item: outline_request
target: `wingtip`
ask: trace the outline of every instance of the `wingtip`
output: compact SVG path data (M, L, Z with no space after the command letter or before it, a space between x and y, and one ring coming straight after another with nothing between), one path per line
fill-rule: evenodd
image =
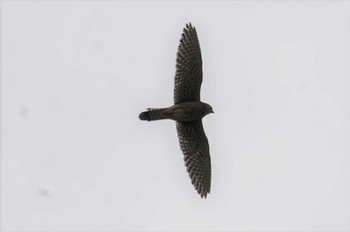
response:
M201 198L204 199L202 198L206 199L207 198L207 194L209 194L209 192L204 192L200 193Z
M190 22L186 24L186 28L189 29L190 29L194 28L191 23L192 22Z
M197 192L200 196L202 198L206 199L208 194L210 193L210 188L211 187L207 188L203 186L199 187L196 188Z

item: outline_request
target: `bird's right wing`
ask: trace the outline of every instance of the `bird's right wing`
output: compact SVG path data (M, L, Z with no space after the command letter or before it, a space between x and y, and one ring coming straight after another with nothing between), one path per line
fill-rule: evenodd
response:
M175 78L174 99L175 104L192 101L200 101L200 91L202 80L202 63L201 52L198 38L196 30L191 24L187 24L183 31L182 35L178 49L176 63L176 74Z
M185 164L193 185L202 198L207 196L210 191L211 183L211 165L208 140L205 134L201 120L196 121L184 122L176 122L177 131L180 144L182 150L184 155Z

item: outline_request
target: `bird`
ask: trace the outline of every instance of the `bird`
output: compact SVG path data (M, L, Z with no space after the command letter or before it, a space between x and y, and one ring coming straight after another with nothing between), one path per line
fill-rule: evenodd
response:
M202 61L201 50L196 29L189 22L183 30L178 48L176 60L176 68L174 94L174 105L164 108L147 108L147 110L139 114L139 119L145 121L152 121L166 119L170 119L175 121L180 147L184 156L185 165L193 186L201 198L206 198L211 189L211 161L208 140L203 127L202 118L207 115L214 112L210 105L200 100L200 91L203 77L202 66Z

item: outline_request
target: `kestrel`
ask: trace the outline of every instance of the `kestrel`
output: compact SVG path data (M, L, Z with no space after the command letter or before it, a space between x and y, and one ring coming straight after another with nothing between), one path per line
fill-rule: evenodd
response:
M176 61L176 69L174 95L174 105L166 108L149 108L144 112L139 115L139 119L150 121L164 119L171 119L176 121L176 126L181 149L184 155L185 164L193 185L202 198L207 196L210 192L211 184L211 164L208 140L205 134L202 123L202 118L213 111L212 107L208 104L200 101L200 91L202 80L202 61L200 47L196 30L189 22L183 30L178 49Z

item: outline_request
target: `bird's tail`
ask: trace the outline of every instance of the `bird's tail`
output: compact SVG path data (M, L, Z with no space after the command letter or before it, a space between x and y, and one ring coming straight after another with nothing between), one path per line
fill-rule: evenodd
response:
M139 118L140 120L151 121L164 119L168 119L167 118L164 113L164 110L167 108L148 108L147 111L140 113Z

